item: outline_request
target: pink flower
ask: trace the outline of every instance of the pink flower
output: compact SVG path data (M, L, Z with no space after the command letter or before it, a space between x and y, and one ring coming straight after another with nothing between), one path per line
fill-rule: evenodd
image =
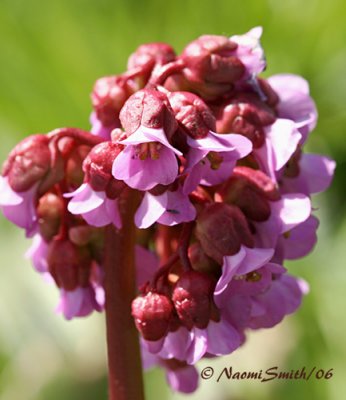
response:
M309 94L309 85L306 80L299 76L291 74L278 74L268 78L268 82L278 95L279 97L279 101L277 108L279 118L285 118L294 121L296 125L302 135L301 144L305 142L309 133L315 128L317 120L317 112L315 104Z
M144 197L135 215L135 222L137 227L143 229L147 228L156 222L164 225L171 226L194 220L196 216L196 212L195 208L190 201L188 196L184 194L180 186L177 190L173 191L167 190L163 194L156 196L149 193L151 192L146 192Z
M94 311L102 312L104 305L104 296L103 289L99 286L95 287L91 285L85 287L79 287L72 291L61 289L60 294L60 302L56 310L58 313L62 313L67 320L77 317L84 317L90 314Z
M26 191L22 192L15 192L9 184L8 177L4 177L0 176L0 207L5 217L18 226L26 230L27 237L30 237L36 233L38 227L37 222L38 221L35 207L37 186L36 184Z
M260 40L263 31L262 27L255 27L246 33L242 35L235 35L230 37L230 41L237 43L238 46L233 55L239 58L246 68L246 72L245 76L246 78L255 76L262 72L266 66L266 62L263 49L260 44Z
M231 174L236 161L244 157L250 153L252 149L252 144L248 139L240 135L234 134L220 134L210 131L204 138L194 139L188 136L187 141L190 147L187 157L188 162L186 171L188 174L184 184L184 193L190 193L196 188L198 184L209 186L217 185L225 181Z
M163 129L154 129L142 126L125 140L119 141L126 147L116 158L113 165L113 177L119 180L123 180L130 187L140 190L149 190L158 184L167 185L173 182L178 177L178 165L177 156L183 155L180 151L174 148L168 141Z
M104 191L95 191L88 183L84 183L76 191L63 195L67 198L72 198L68 205L68 210L75 215L82 215L86 222L90 225L100 227L113 223L119 230L122 225L121 217L119 212L117 199L110 199Z

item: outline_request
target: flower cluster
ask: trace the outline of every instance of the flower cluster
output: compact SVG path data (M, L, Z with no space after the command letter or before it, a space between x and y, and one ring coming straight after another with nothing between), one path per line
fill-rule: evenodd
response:
M61 299L58 309L68 319L102 310L104 303L104 276L103 259L105 227L112 224L119 230L128 222L123 219L122 207L130 191L138 191L140 199L134 218L137 231L136 263L138 295L132 302L132 314L141 338L143 364L148 368L156 364L166 369L168 381L174 390L191 393L197 387L198 375L194 366L200 359L230 354L245 342L247 330L272 327L298 308L308 287L306 282L288 274L283 265L285 259L296 259L307 255L315 245L318 220L312 213L311 195L325 190L330 184L335 166L334 161L325 156L304 153L304 145L316 124L317 114L306 80L296 75L276 75L264 80L258 76L267 67L260 42L261 28L255 28L245 34L230 37L205 35L188 44L181 55L176 55L171 46L161 43L141 45L129 58L127 71L120 75L101 78L95 84L92 95L91 133L74 128L61 128L44 135L33 135L18 144L6 160L0 180L0 207L7 218L26 231L28 237L35 237L29 254L37 271L52 279L60 289Z

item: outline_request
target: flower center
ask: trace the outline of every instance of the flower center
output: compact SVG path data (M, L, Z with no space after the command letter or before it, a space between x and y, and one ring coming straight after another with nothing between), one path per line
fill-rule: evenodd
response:
M143 161L149 158L153 160L156 160L160 158L160 150L162 146L160 143L154 142L151 142L147 143L143 143L139 145L136 146L136 157Z

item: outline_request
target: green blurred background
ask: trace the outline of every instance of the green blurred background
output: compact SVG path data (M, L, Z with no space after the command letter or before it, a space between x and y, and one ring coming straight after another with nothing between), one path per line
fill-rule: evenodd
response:
M317 103L320 116L318 126L309 141L308 150L328 154L337 160L338 166L334 183L329 192L314 199L314 205L321 220L318 245L313 254L303 260L288 265L292 273L301 275L311 283L311 290L299 312L274 329L253 334L246 345L232 356L201 365L212 365L217 372L227 365L241 371L254 371L276 366L283 370L298 369L304 366L326 369L334 368L334 375L330 380L256 382L248 381L204 381L191 399L245 400L298 399L330 400L345 399L346 377L345 256L346 228L345 209L346 143L344 132L346 124L346 3L342 0L325 1L315 0L190 1L82 0L0 0L0 161L23 136L37 132L46 132L58 126L78 126L87 129L90 110L89 93L97 77L123 72L129 54L141 43L153 41L167 41L180 51L187 42L204 33L228 35L242 33L257 25L264 26L263 44L268 60L266 75L282 72L300 73L310 81L312 94ZM20 231L0 217L0 245L1 267L0 290L0 400L15 400L106 399L106 356L103 315L94 315L87 319L67 322L54 312L58 292L40 279L23 255L29 244ZM147 399L181 399L186 398L170 392L160 371L146 373Z

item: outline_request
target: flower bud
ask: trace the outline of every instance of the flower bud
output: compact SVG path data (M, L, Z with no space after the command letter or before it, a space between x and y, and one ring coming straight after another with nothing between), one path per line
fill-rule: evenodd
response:
M106 76L108 77L103 77L97 80L94 86L91 96L92 100L92 104L98 118L104 126L109 126L119 122L119 113L125 102L134 91L134 83L120 76Z
M215 118L209 108L201 98L194 94L187 92L172 92L167 96L171 105L176 119L183 130L190 136L195 139L206 137L210 130L215 131L216 127Z
M207 273L217 275L220 273L220 266L213 260L205 254L200 243L196 242L191 245L188 250L188 255L193 269L198 272Z
M116 143L108 141L109 142L103 142L95 146L90 152L83 162L83 168L85 175L86 182L96 191L107 191L107 195L111 194L110 198L115 198L124 187L124 183L115 180L112 175L112 166L115 159L121 151L121 147Z
M143 72L141 74L145 82L147 81L155 65L163 65L168 63L174 60L176 56L173 48L169 45L165 43L147 43L149 44L144 44L138 47L134 53L129 57L127 66L129 70L136 68L141 68Z
M236 254L240 249L242 244L248 247L253 247L254 240L245 217L238 207L221 203L215 203L206 207L197 218L196 231L196 235L200 242L205 253L221 265L224 256Z
M47 193L40 198L37 209L37 213L40 232L41 236L47 241L49 241L59 232L61 218L63 214L64 210L64 202L62 198L53 193Z
M173 303L181 322L189 329L195 326L200 329L206 329L210 319L212 296L216 281L206 274L195 271L184 272L177 282L173 291L172 298Z
M79 286L84 287L88 286L91 263L91 259L87 248L78 247L71 243L70 241L62 239L52 241L49 246L47 259L49 270L58 287L62 288L68 291L72 291Z
M47 136L39 134L30 136L19 143L10 153L3 166L2 176L8 176L8 180L11 187L15 192L24 192L28 190L37 183L43 180L48 173L51 167L51 155L49 147L49 140Z
M145 340L154 341L161 339L167 333L172 315L173 311L173 306L169 298L162 294L151 292L149 292L144 296L137 297L132 303L132 315L134 318L137 329L142 335Z
M132 95L126 102L120 113L120 119L123 127L129 136L136 131L141 125L148 128L157 129L163 129L168 139L171 139L177 127L177 123L174 117L173 111L165 94L153 89L143 89Z
M232 175L221 187L216 194L216 198L221 201L238 206L249 219L259 222L265 221L269 218L271 213L270 200L274 201L279 199L280 195L278 189L275 184L266 174L261 171L252 169L244 166L240 166L235 168Z
M233 55L238 45L224 36L208 35L204 35L189 44L184 50L182 54L182 59L186 67L183 72L188 81L190 81L194 89L204 98L211 100L221 96L229 92L236 81L242 77L245 71L245 67L241 61Z
M231 132L241 134L251 140L255 149L263 146L265 135L263 128L264 126L272 124L275 120L275 115L273 110L269 108L266 104L262 102L254 95L250 93L241 93L225 103L215 110L217 120L216 122L217 132L222 133L227 133Z

